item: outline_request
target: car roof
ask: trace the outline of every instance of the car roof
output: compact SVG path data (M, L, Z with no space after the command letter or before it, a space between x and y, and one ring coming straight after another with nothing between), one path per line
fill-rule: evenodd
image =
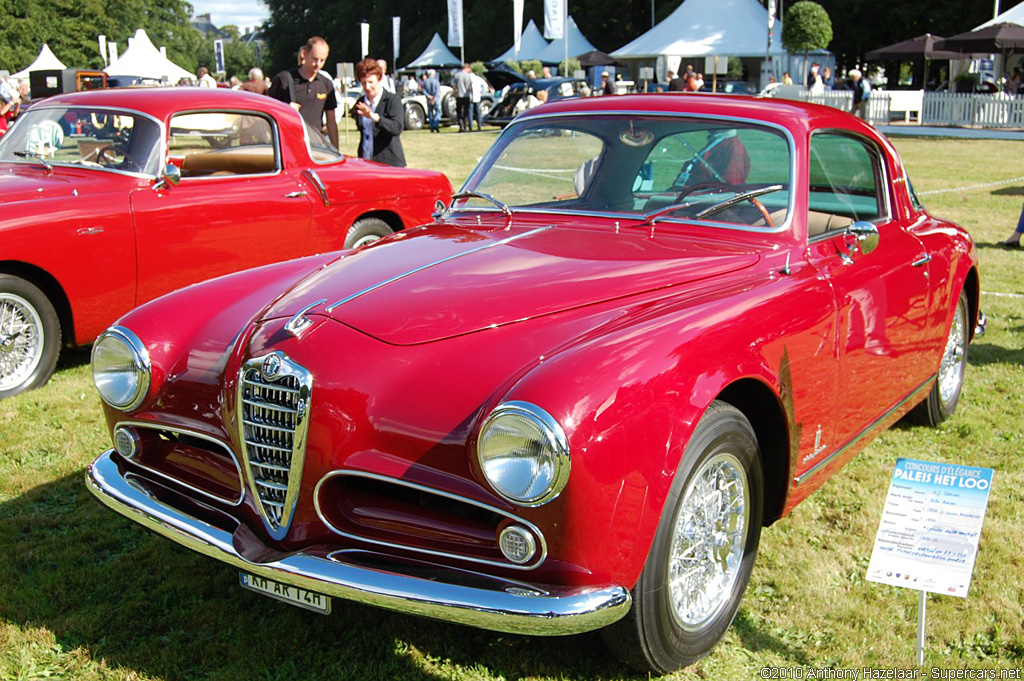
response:
M130 109L147 113L159 119L167 119L171 114L184 109L254 109L271 113L287 112L291 107L272 98L244 91L221 88L203 88L192 86L114 88L56 95L39 101L36 106L103 106Z
M658 93L560 99L522 113L520 118L526 119L536 116L573 113L626 113L630 114L649 113L671 113L764 121L787 128L796 138L812 129L825 128L840 128L853 130L877 139L881 136L864 122L846 112L835 108L792 100L711 93Z

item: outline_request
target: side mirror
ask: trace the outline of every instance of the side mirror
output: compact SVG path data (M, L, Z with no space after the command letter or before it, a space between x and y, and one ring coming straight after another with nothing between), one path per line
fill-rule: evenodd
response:
M158 180L154 185L154 189L159 189L171 186L177 186L181 179L181 171L178 166L169 163L164 168Z
M435 209L432 215L433 220L437 221L441 219L447 212L448 208L443 201L437 200L435 204Z
M855 237L855 243L850 246L851 252L858 250L864 255L868 255L876 249L879 243L879 232L877 226L869 222L863 221L858 221L847 227L849 234Z

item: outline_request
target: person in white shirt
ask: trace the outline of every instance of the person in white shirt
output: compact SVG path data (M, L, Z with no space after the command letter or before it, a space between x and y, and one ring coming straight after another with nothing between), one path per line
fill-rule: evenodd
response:
M200 66L197 73L199 87L210 88L214 88L218 87L216 79L212 76L210 74L207 67Z
M387 70L387 62L383 59L376 59L377 62L381 69L382 75L380 82L381 82L381 86L386 92L396 93L397 91L395 82L392 76L388 75Z

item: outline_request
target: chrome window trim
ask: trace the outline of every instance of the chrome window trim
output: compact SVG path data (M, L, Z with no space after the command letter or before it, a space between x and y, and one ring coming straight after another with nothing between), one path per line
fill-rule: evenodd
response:
M141 462L137 455L129 460L132 464L141 468L152 474L175 483L189 490L215 500L234 506L240 505L244 499L245 491L245 480L239 460L229 445L225 442L200 432L186 428L166 425L159 422L151 422L134 420L118 421L114 428L127 427L138 429L163 430L192 437L216 444L226 451L235 465L236 471L239 477L240 489L238 498L234 500L207 492L186 482L155 469Z
M878 180L881 184L883 201L882 215L868 222L878 225L882 223L894 221L891 197L892 188L885 156L874 141L854 131L834 128L820 128L812 132L808 144L808 153L810 158L810 148L814 141L814 137L823 134L829 134L851 138L864 146L868 154L874 159L879 175ZM808 238L808 243L816 243L828 240L838 235L846 233L846 228L823 232Z
M502 138L518 127L538 120L589 117L604 115L626 117L644 116L668 118L685 118L724 121L756 127L772 129L780 133L787 143L790 157L789 170L790 183L787 207L787 220L771 229L732 224L711 220L691 220L669 217L659 217L658 221L676 224L709 226L714 228L759 234L778 234L791 230L794 214L794 185L796 181L796 148L795 141L789 130L780 124L736 116L641 110L632 111L612 110L596 110L594 111L534 114L525 119L513 120L501 133L458 191L469 191L470 184L478 178L484 161L498 145ZM635 221L640 225L648 225L643 214L610 212L517 208L513 207L513 213L538 214L548 215L552 214L616 219L622 221ZM493 209L457 209L449 207L450 213L466 213L489 212Z
M542 565L546 559L548 551L545 537L536 525L518 516L488 504L455 494L416 483L374 473L352 470L338 470L327 473L319 480L314 490L313 500L317 516L326 527L342 537L379 546L480 564L519 570L532 570ZM529 565L520 565L507 561L499 561L428 549L368 538L341 530L328 521L321 509L320 494L322 486L330 479L343 476L358 477L403 486L426 493L432 494L463 503L500 515L514 522L522 524L535 534L540 549L535 559Z
M248 487L253 497L254 504L269 536L276 540L281 540L287 535L298 499L304 470L304 460L309 421L313 377L310 371L292 360L284 352L274 351L264 355L251 358L243 363L237 374L236 405L238 436ZM287 486L280 522L274 525L259 493L259 484L252 472L253 462L250 458L245 434L246 424L244 417L245 374L251 370L261 372L264 361L275 355L280 361L278 376L289 376L295 378L299 384L297 406L295 416L296 424L292 434L292 447Z
M58 106L51 103L44 102L32 106L29 112L33 110L44 111L49 109L56 110L79 108L110 112L114 115L129 115L142 117L154 122L158 126L160 133L160 157L163 162L158 164L158 174L166 163L167 155L167 143L168 129L161 120L151 114L135 109L105 105L89 105L63 104ZM159 175L108 168L76 165L65 163L51 163L56 167L81 168L93 171L101 171L121 175L141 178L156 179ZM4 160L0 163L6 163L38 165L38 161L31 159L23 160ZM28 117L20 116L15 121L15 125ZM10 132L15 126L11 126Z
M181 181L206 180L227 180L237 178L270 177L283 174L283 155L280 131L275 117L265 112L256 110L231 108L217 109L193 109L177 111L170 115L170 121L179 116L186 115L210 113L215 114L231 114L255 116L269 121L273 138L272 144L276 170L269 172L197 177L183 177ZM170 154L169 141L171 126L167 126L164 137L164 162L161 166L169 162Z

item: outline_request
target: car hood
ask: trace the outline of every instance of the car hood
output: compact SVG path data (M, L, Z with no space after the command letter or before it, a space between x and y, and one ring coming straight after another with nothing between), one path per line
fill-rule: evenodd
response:
M650 227L624 229L538 224L513 224L506 228L490 229L447 223L414 229L351 252L307 278L275 301L262 315L265 319L293 316L310 305L308 316L324 315L386 342L398 345L418 344L520 322L567 310L679 286L754 265L760 257L752 250L694 238L650 235Z
M67 178L59 177L55 175L42 175L39 170L26 171L9 167L0 168L0 203L11 203L19 201L69 197L74 196L74 188Z

